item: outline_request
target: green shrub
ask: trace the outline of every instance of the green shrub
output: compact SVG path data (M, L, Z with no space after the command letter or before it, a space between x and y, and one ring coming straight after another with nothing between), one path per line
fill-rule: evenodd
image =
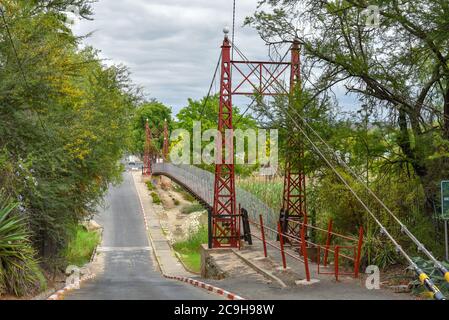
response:
M88 232L82 225L71 226L69 233L70 233L69 242L66 251L66 258L68 265L82 266L89 262L94 251L96 247L100 241L100 234L95 231Z
M17 296L21 296L35 292L39 289L45 289L45 280L39 268L38 261L35 257L36 253L31 244L30 239L30 234L25 219L14 213L16 205L12 204L0 205L0 294L13 294Z
M190 214L196 212L204 211L205 210L203 206L202 205L198 203L194 203L194 204L184 206L181 211L184 214Z
M147 181L146 184L149 191L153 191L157 189L155 187L152 182L153 181Z
M162 203L162 202L159 196L156 192L152 192L151 195L153 202L153 203L158 205Z
M434 281L436 285L446 297L449 296L449 284L444 278L438 270L434 267L434 263L431 261L425 260L419 257L415 257L411 259ZM418 279L412 282L413 292L416 294L422 294L427 290L423 287ZM449 270L449 263L446 262L442 262L445 267Z
M173 200L175 205L178 206L180 205L180 201L177 199L175 199Z

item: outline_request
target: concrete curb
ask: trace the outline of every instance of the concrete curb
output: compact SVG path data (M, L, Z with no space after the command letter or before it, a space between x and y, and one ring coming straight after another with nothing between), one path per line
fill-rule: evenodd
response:
M232 252L237 256L246 264L250 267L257 271L257 272L273 281L277 282L282 288L287 288L288 286L279 278L274 275L270 272L264 269L259 267L235 250L233 248Z
M59 290L46 299L47 300L63 300L65 294L66 294L71 291L78 290L79 288L79 286L75 285L66 285L63 289ZM80 278L79 284L88 280L90 280L96 277L96 274L92 274Z
M219 295L224 296L229 300L245 300L245 299L235 294L229 292L225 290L205 283L200 281L188 278L183 277L171 276L164 276L169 279L181 281L192 285L201 288Z
M143 214L145 227L147 231L148 237L152 246L153 252L163 277L167 279L180 281L208 291L224 297L229 300L245 300L245 299L233 293L227 291L221 288L210 285L203 282L186 277L174 276L168 275L164 270L163 264L162 264L155 248L154 242L149 231L149 225L146 216L143 204L142 199L137 189L136 181L133 174L133 179L139 200L141 209L141 213Z

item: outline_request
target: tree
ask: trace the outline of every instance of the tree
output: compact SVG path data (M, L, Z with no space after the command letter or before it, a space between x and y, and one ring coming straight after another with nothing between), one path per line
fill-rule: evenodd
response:
M2 1L4 9L0 22L0 140L0 186L3 198L9 198L18 203L18 213L25 217L25 224L31 234L31 241L46 266L57 266L64 263L63 249L66 245L69 227L89 217L95 212L110 184L120 181L122 169L119 161L129 147L132 115L141 96L129 79L129 73L124 66L104 66L93 48L78 48L79 39L72 32L66 20L66 13L70 6L78 6L82 16L90 17L90 1L79 0L55 1Z
M166 120L170 131L172 127L172 109L155 100L152 101L143 103L137 109L133 121L133 143L131 151L143 155L145 140L145 126L147 119L149 122L149 126L152 133L153 140L152 141L152 146L153 152L160 153L163 147L163 141L164 123Z
M177 116L178 120L175 127L184 129L191 133L191 147L193 151L193 134L194 122L201 122L201 133L203 133L207 130L212 129L217 129L219 102L219 96L216 95L208 98L204 97L203 99L198 101L191 99L188 100L188 105L180 110ZM257 122L249 115L243 115L238 106L233 106L233 119L234 129L240 129L242 130L253 129L257 130ZM250 166L236 165L236 174L248 175L258 167ZM215 170L214 166L201 165L202 168L211 171ZM210 142L202 142L203 147Z
M347 92L357 95L372 110L389 114L389 121L397 127L394 144L399 147L403 162L418 178L426 193L426 211L429 216L433 214L437 196L438 181L449 174L449 163L448 159L449 143L449 61L448 33L449 7L445 0L419 1L402 1L388 0L377 2L379 6L380 22L379 26L366 24L368 2L360 0L331 1L263 0L259 5L273 9L267 12L262 9L247 19L247 24L255 26L264 40L270 44L288 43L298 36L304 49L305 77L313 83L311 89L317 97L343 85ZM307 31L307 36L300 36L297 27L302 24Z

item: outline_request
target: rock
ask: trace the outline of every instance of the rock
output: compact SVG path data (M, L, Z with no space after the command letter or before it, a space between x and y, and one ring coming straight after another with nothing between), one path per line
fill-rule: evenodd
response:
M95 231L103 229L102 228L96 221L92 220L85 222L82 224L86 229L86 230L90 232Z

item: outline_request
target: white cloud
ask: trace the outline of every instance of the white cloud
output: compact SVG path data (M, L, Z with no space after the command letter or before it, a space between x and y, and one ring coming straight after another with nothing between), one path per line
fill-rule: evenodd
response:
M120 0L100 0L94 7L94 21L78 21L75 26L75 34L82 35L95 31L91 37L84 42L102 51L102 58L110 59L112 63L122 63L128 66L132 73L132 77L136 84L143 86L149 95L173 107L175 113L186 104L188 98L198 99L206 95L218 57L223 36L222 30L225 25L232 26L232 0ZM257 0L237 1L236 43L248 57L266 59L267 49L255 30L242 26L244 17L253 13L257 6Z

